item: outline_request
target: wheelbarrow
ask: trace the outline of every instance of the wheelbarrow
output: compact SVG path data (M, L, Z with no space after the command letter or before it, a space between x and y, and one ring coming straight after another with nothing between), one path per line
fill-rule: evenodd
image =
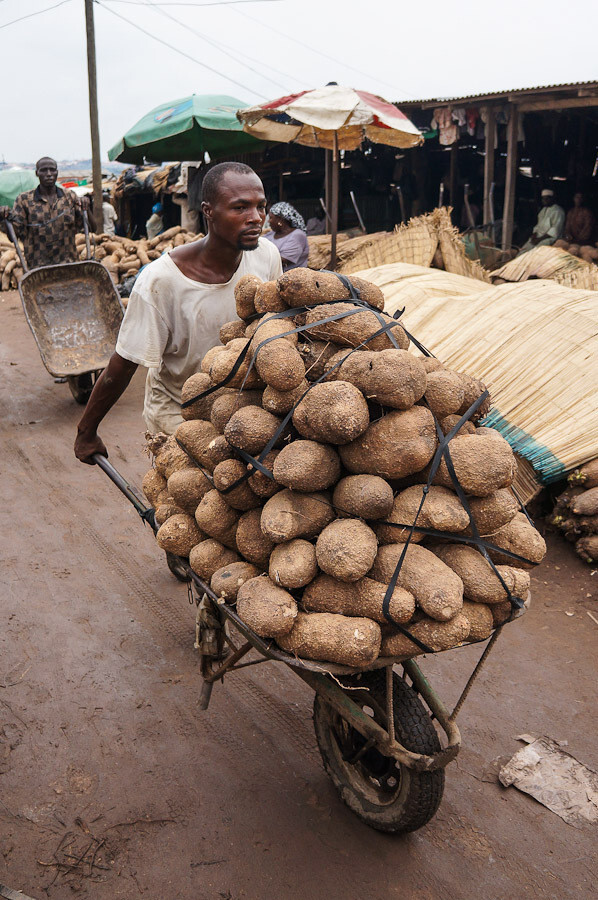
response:
M25 274L20 279L18 287L25 315L39 350L44 367L54 378L65 378L76 401L82 405L87 402L97 378L108 362L115 346L124 311L119 295L106 268L98 261L91 259L87 214L84 210L84 223L87 252L87 260L29 269L20 248L11 221L6 221L8 233L14 244Z
M489 639L452 712L449 712L415 661L410 658L377 659L371 665L358 669L336 664L312 662L282 651L272 640L261 638L244 623L233 606L217 596L194 572L186 559L169 555L169 568L182 581L187 581L189 600L197 606L195 647L199 650L203 684L199 701L200 709L207 710L214 684L232 672L272 660L287 665L315 692L313 715L315 734L325 769L344 803L367 825L381 831L395 833L415 831L430 821L438 809L444 792L444 768L457 757L462 742L456 718L472 686L504 626L498 626ZM154 513L134 486L127 482L105 457L97 454L92 459L132 503L143 520L156 532ZM438 732L444 732L442 744Z

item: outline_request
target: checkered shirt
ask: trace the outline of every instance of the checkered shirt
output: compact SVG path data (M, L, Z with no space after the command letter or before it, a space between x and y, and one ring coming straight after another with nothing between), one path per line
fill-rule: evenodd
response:
M16 231L23 242L26 260L30 268L75 261L79 258L75 243L75 234L82 229L82 217L77 198L73 192L56 187L56 195L50 199L43 196L39 188L22 193L17 198L10 216Z

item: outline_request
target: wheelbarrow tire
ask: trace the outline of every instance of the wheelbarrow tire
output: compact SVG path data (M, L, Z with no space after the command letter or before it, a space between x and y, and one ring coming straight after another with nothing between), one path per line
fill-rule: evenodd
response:
M96 380L100 372L89 372L74 376L68 376L67 381L71 392L77 403L84 405L87 403L91 395Z
M325 701L317 693L314 702L314 725L316 737L325 768L345 804L362 820L371 827L381 831L395 833L413 832L428 823L438 810L444 790L444 771L417 772L370 747L358 761L351 761L365 744L365 739ZM429 714L414 690L399 677L397 673L393 673L393 694L395 729L396 738L406 749L422 754L436 753L442 748ZM361 674L357 683L370 689L372 698L384 710L386 693L384 669ZM381 716L356 694L353 698L378 721Z

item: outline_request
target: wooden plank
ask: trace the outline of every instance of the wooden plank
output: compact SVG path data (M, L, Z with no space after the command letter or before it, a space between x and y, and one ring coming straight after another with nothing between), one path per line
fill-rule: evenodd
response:
M414 107L424 109L469 106L477 106L491 102L502 103L506 102L519 103L533 103L532 97L550 96L567 91L577 90L576 97L567 99L545 100L538 100L537 103L565 103L567 106L557 108L566 108L570 105L576 105L571 101L588 95L591 100L592 92L598 91L598 82L589 82L585 87L576 89L574 85L557 87L553 89L541 88L535 88L510 92L511 91L447 99L433 99L421 101L409 101L400 103L401 108L407 109Z
M336 257L337 239L339 215L339 177L340 159L338 147L338 135L336 131L334 133L334 147L332 155L331 168L331 220L331 259L330 268L335 271L336 263Z
M456 142L451 145L450 156L449 190L450 194L450 204L453 209L453 215L455 215L457 202L458 178L458 167L457 162L458 144ZM456 224L454 220L452 224Z
M503 212L503 225L502 250L511 249L513 232L517 169L518 165L518 147L517 143L519 114L517 106L513 105L510 108L510 116L507 128L507 152L506 175L505 194Z
M483 223L486 224L491 221L491 215L490 192L491 185L494 180L495 160L495 152L496 120L494 107L487 107L487 119L485 133L484 185L483 208Z
M589 96L585 97L580 97L550 100L529 101L524 103L517 103L520 112L527 112L557 110L563 110L575 108L594 107L598 106L598 96Z

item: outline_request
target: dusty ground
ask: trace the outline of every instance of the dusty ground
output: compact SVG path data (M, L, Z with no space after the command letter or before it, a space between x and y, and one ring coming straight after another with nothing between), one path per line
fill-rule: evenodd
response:
M592 829L575 829L515 788L503 789L488 774L493 760L521 748L515 737L524 731L568 741L568 750L590 767L598 768L595 734L595 655L598 627L585 612L598 613L596 577L560 540L551 539L548 561L534 574L534 605L527 617L506 629L460 716L464 747L458 761L449 767L444 801L433 823L408 838L389 837L367 829L340 803L321 765L312 730L310 692L293 673L272 663L236 674L216 688L208 712L197 709L199 679L193 641L194 611L135 512L99 470L79 465L70 452L79 409L64 385L55 385L42 366L16 294L0 294L0 464L2 468L0 688L0 883L36 898L88 897L97 900L145 897L155 900L324 900L418 898L577 900L594 896L598 870ZM142 377L140 373L102 431L116 466L138 484L147 465L142 454ZM446 699L455 699L480 650L470 648L427 659L422 666Z

